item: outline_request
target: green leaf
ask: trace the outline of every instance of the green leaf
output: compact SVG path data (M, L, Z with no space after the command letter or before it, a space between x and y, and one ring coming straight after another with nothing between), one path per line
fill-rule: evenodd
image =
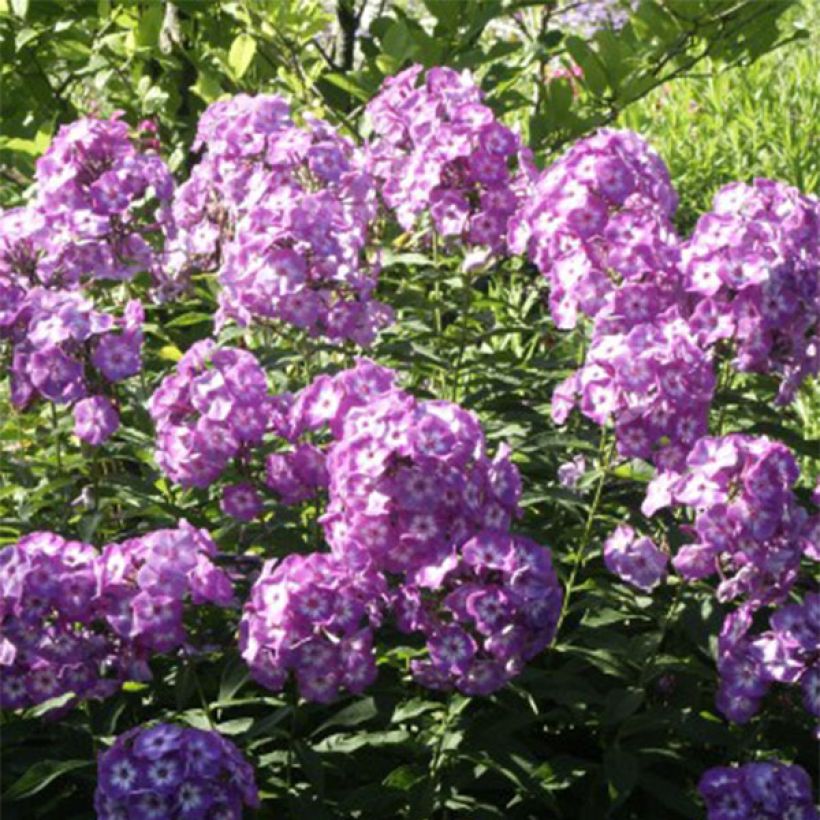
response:
M368 101L372 95L371 91L366 88L358 82L354 76L349 74L327 73L322 78L345 91L352 96L362 101Z
M197 80L195 84L191 86L191 90L207 103L215 101L223 92L217 76L214 72L206 68L200 68L198 74Z
M92 761L75 759L61 761L47 760L38 762L33 765L14 783L2 794L5 800L15 801L30 797L45 789L48 785L66 773L83 768L90 768L94 765Z
M583 71L583 83L595 96L601 96L606 90L608 83L607 74L599 56L585 41L577 37L569 37L566 41L566 47L570 54Z
M15 37L15 50L18 51L29 43L33 41L39 36L39 32L35 29L29 27L25 27L19 31Z
M141 14L136 37L137 45L141 47L150 48L156 47L162 26L164 11L164 4L157 2L147 4L145 11Z
M637 784L640 767L636 757L622 748L614 747L607 750L604 754L604 769L610 788L611 795L615 800L615 806L621 805L626 800Z
M11 0L11 7L14 14L19 17L24 19L27 17L29 8L29 0Z
M351 727L365 722L373 718L378 714L378 710L375 701L372 697L366 697L340 710L334 715L319 726L312 734L316 735L320 734L325 730L332 727Z
M602 721L603 725L614 725L622 722L639 709L644 700L644 693L636 689L618 689L610 691L607 695Z
M200 312L188 312L176 317L163 326L167 328L178 327L184 327L213 321L214 317L213 314Z
M246 33L240 33L233 41L230 48L228 58L228 64L233 71L237 78L242 78L250 66L256 53L257 45L256 40L250 35Z

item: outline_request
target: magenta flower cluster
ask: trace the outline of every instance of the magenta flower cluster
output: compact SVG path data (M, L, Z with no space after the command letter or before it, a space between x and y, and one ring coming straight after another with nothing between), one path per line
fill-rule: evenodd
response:
M35 533L0 551L0 622L2 626L0 703L3 708L16 709L34 705L70 692L69 706L81 699L109 697L126 680L150 680L149 658L155 653L169 652L186 642L186 634L182 618L186 599L194 605L208 603L225 606L234 601L230 579L212 562L217 549L207 534L182 521L177 529L160 530L120 543L109 544L100 553L88 544L64 539L51 532Z
M678 202L664 162L642 139L632 132L604 129L574 144L567 153L542 173L509 226L510 249L516 253L526 253L550 283L550 309L558 328L569 329L576 326L579 313L592 317L626 308L631 312L625 319L642 322L673 303L679 285L677 240L670 220ZM612 304L621 285L624 292L619 298L626 305Z
M371 297L378 278L378 262L371 244L371 230L376 218L377 199L373 181L365 169L362 151L321 120L307 119L303 128L293 124L286 103L278 97L239 95L230 101L213 104L202 117L194 147L203 147L206 153L188 181L180 187L174 206L175 228L169 251L169 267L179 275L191 268L217 269L221 291L217 327L230 319L243 325L262 320L279 320L335 341L350 339L364 346L372 341L377 330L392 321L392 311Z
M77 290L51 290L38 286L27 291L6 325L0 327L0 333L12 340L11 399L15 408L24 409L40 398L58 404L73 405L75 433L80 439L96 446L109 438L119 425L119 417L113 401L113 385L138 373L141 368L144 312L141 303L135 299L129 302L120 318L95 309L93 302Z
M715 376L710 356L694 343L687 323L674 306L653 321L636 320L629 332L594 333L583 366L558 386L553 394L552 415L556 423L563 424L577 401L583 414L601 426L614 422L618 453L625 458L642 458L668 470L680 468L693 444L707 432L709 411L715 387Z
M414 678L425 687L446 690L454 688L468 695L487 695L498 690L522 672L526 663L548 646L554 636L562 603L562 593L552 566L549 551L531 540L499 530L484 529L448 553L439 562L416 569L394 592L393 604L399 629L408 634L420 633L425 640L426 657L410 661Z
M745 722L759 710L760 702L773 682L802 684L807 710L820 716L820 675L816 664L817 642L818 595L808 594L803 605L784 603L798 582L802 557L815 557L819 516L810 517L798 504L792 488L799 475L798 465L788 448L767 438L733 434L719 438L705 437L698 441L687 457L685 471L660 473L650 483L642 509L648 516L669 505L686 507L694 511L694 524L685 528L695 541L679 548L671 562L685 581L720 576L716 595L721 602L740 600L740 607L726 617L719 641L718 666L721 682L717 697L718 709L733 722ZM765 607L777 607L770 618L771 630L756 637L750 634L755 612Z
M698 441L686 458L686 467L681 473L661 472L650 483L642 509L648 516L669 505L689 507L696 512L692 532L696 543L681 547L673 559L674 568L687 580L706 578L720 573L721 581L716 592L721 602L742 598L758 605L782 602L793 585L799 570L801 556L807 551L812 522L796 500L792 488L799 475L797 463L788 448L765 437L731 434L720 438L704 437Z
M706 805L708 820L748 820L753 817L768 820L816 820L820 817L813 801L811 780L805 770L798 765L790 765L779 761L752 762L738 767L715 767L705 772L700 781L698 789Z
M756 634L752 632L754 609L751 605L744 605L726 617L718 642L718 666L720 685L716 700L718 708L732 722L745 723L759 711L762 700L773 684L796 685L800 687L803 703L809 713L820 720L820 593L808 593L802 603L787 603L776 609L769 617L769 630Z
M780 380L778 403L789 403L806 377L820 372L820 202L780 182L757 179L753 184L733 183L722 188L715 196L712 211L701 217L691 238L681 247L682 270L687 290L700 298L690 321L701 343L713 344L725 338L734 341L734 365L738 370L775 374Z
M294 504L312 497L320 490L328 487L329 477L326 464L327 454L326 448L320 448L305 439L324 430L339 438L344 421L349 412L394 389L396 374L388 368L379 366L367 359L359 359L355 367L341 372L333 376L321 375L295 395L275 397L279 407L274 411L273 428L279 437L291 445L289 449L271 454L266 459L266 485L285 504Z
M291 556L280 564L269 563L254 588L243 618L242 648L255 678L272 689L280 689L292 672L304 697L325 702L345 691L358 692L374 678L373 632L391 612L402 630L424 638L427 657L413 664L413 674L421 684L479 694L494 691L520 672L524 664L552 640L563 598L547 550L524 538L508 534L521 493L521 479L505 447L490 460L478 419L458 406L444 401L419 401L396 387L394 372L362 359L355 367L334 376L321 376L295 396L277 402L272 428L294 447L290 452L268 455L266 483L287 503L302 500L326 486L329 500L321 522L333 555ZM318 435L325 428L332 438L322 449L299 438Z
M89 279L130 280L137 272L153 270L160 260L155 245L160 242L174 188L174 181L165 163L152 146L139 144L131 138L127 124L116 115L110 119L85 118L61 127L45 154L36 163L37 196L33 205L9 213L22 224L22 228L3 240L7 254L10 249L19 262L25 259L33 282L60 287L70 287Z
M37 197L31 205L0 213L0 337L12 342L11 397L14 406L22 410L39 398L59 404L74 405L75 435L96 447L111 436L119 424L114 384L138 373L141 368L143 309L136 299L128 303L121 319L98 309L82 289L100 280L125 280L142 271L157 272L160 260L158 247L169 218L169 205L174 186L170 173L153 146L131 138L126 124L115 116L111 120L83 119L61 129L37 164Z
M496 253L505 251L507 225L526 192L533 166L530 152L522 147L519 136L498 121L493 111L483 103L483 93L467 71L461 73L449 68L435 67L425 73L418 64L385 81L379 92L365 106L372 128L372 139L367 147L368 165L379 182L381 195L404 230L433 228L439 236L469 245L485 247ZM433 224L418 225L424 215Z
M484 529L506 530L516 514L521 485L519 473L510 461L508 451L502 448L492 462L487 456L485 440L476 416L447 401L420 401L397 389L347 414L341 436L329 452L327 461L330 500L323 520L331 549L352 564L370 563L390 573L406 573L440 561L471 536Z
M341 691L358 694L374 681L377 675L372 627L379 625L386 586L384 578L371 568L353 572L338 559L329 555L314 553L305 556L292 554L280 562L267 561L244 609L240 633L240 649L255 679L265 687L276 691L283 687L290 673L294 675L301 696L308 700L326 703L336 699Z
M233 459L242 459L253 446L261 442L269 424L271 398L268 393L266 376L253 354L241 349L229 347L219 348L213 340L207 339L194 344L179 361L175 372L165 377L149 401L148 408L157 430L155 457L160 468L173 480L187 487L207 487L222 473Z
M245 816L244 808L258 808L259 798L253 768L235 745L216 732L163 723L147 727L137 727L119 736L111 748L99 755L97 787L93 799L98 820L238 820Z

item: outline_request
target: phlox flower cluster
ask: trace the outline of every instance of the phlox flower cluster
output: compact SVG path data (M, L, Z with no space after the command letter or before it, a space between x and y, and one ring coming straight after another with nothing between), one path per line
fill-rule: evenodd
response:
M268 560L253 587L250 598L244 609L240 632L240 649L254 679L271 690L281 690L290 674L294 676L301 696L308 700L326 703L336 699L342 691L359 694L377 677L372 628L380 622L386 590L385 578L375 570L352 571L340 560L330 555L314 553L307 555L291 554L280 562Z
M554 21L559 27L570 30L585 38L592 37L599 30L603 29L618 30L624 27L629 20L630 14L635 11L639 4L639 0L587 0L583 2L571 2L567 4L559 4L559 9ZM561 9L561 5L567 6Z
M814 804L810 777L802 767L774 760L729 767L715 767L705 772L701 778L698 789L707 807L707 820L748 820L755 817L764 820L816 820L820 816Z
M243 325L262 320L279 320L335 341L350 339L364 346L372 341L377 330L392 321L392 311L371 297L378 278L378 263L367 255L377 206L375 186L364 166L362 151L324 122L310 117L301 128L292 122L286 103L278 97L238 95L230 101L213 104L201 118L195 147L204 147L206 153L187 183L180 188L174 206L176 222L167 262L172 273L189 267L218 268L221 288L217 326L232 318Z
M526 253L550 283L550 305L553 318L560 329L575 328L580 313L590 316L626 313L626 322L645 321L675 303L679 289L677 237L670 221L678 201L662 159L634 132L603 129L573 145L564 156L543 171L509 225L509 245L514 253Z
M375 568L386 573L392 584L391 604L400 629L423 636L428 656L413 663L413 676L423 685L478 694L493 692L521 671L525 662L548 644L554 633L562 598L547 550L524 538L508 535L521 492L521 478L504 447L490 460L479 423L471 413L446 401L419 401L400 390L393 390L347 412L339 437L328 451L329 503L322 520L332 552L352 568Z
M182 644L186 636L183 620L184 602L189 599L193 605L211 604L224 607L233 603L233 589L228 575L213 562L218 550L207 532L182 521L178 528L157 530L140 537L106 545L99 560L99 595L104 603L106 620L117 634L149 652L168 652Z
M144 311L139 300L129 301L121 318L95 309L93 302L78 290L51 290L38 286L30 289L19 303L13 319L4 327L0 326L0 334L12 341L11 400L16 409L24 409L40 398L57 404L74 405L75 435L93 445L100 445L118 428L119 416L109 394L114 392L113 385L140 372Z
M0 552L0 618L2 623L0 704L9 709L28 707L71 692L70 706L79 699L104 698L116 691L125 679L150 680L149 658L152 654L172 651L187 640L182 620L184 603L189 598L194 605L209 603L225 606L233 601L230 580L212 561L217 549L206 533L182 522L177 529L156 531L141 537L107 545L100 554L92 545L66 540L51 532L32 533Z
M421 633L425 642L426 658L411 660L411 670L416 681L429 688L447 690L454 688L467 695L487 695L499 689L523 671L525 663L549 645L555 631L562 605L562 593L552 566L549 551L527 538L510 534L502 530L484 529L444 556L438 563L425 566L407 575L407 580L396 588L392 601L399 630L408 633Z
M38 159L36 170L37 197L33 207L35 223L43 225L36 242L42 258L37 261L36 271L42 283L71 285L86 279L131 279L135 273L154 269L159 259L150 239L161 237L162 227L168 218L168 208L174 189L174 181L164 161L149 145L139 146L130 136L127 124L116 115L109 119L84 118L61 127L46 152Z
M761 701L774 683L800 686L805 709L820 720L820 593L808 593L800 603L790 602L779 607L769 616L769 630L754 633L752 606L743 606L726 617L718 643L718 669L721 679L717 699L717 706L725 716L736 723L745 723L759 710Z
M196 342L178 362L175 372L165 377L149 400L148 408L157 430L155 457L160 468L173 480L187 487L207 487L216 480L233 459L246 457L252 447L260 443L268 427L272 404L268 391L266 375L252 353L241 349L229 347L218 348L212 339Z
M715 195L712 211L701 217L691 238L681 247L682 268L687 290L701 298L690 321L702 344L713 344L724 338L733 340L735 351L734 365L738 370L777 374L780 380L778 403L790 403L805 377L820 372L820 201L777 181L758 179L752 184L731 183Z
M552 418L557 423L562 425L577 402L583 414L601 426L614 422L618 453L625 458L642 458L668 469L680 469L688 452L697 440L707 432L709 410L715 387L715 376L710 356L694 343L686 321L681 316L677 308L672 307L652 321L637 322L629 331L594 333L584 365L556 388L552 401Z
M344 420L352 410L366 405L380 395L394 390L396 374L389 369L378 365L362 357L354 367L331 376L321 375L295 395L277 397L278 407L274 415L273 428L278 435L292 446L287 450L270 454L266 461L266 486L276 494L282 503L293 504L314 496L321 489L327 488L329 480L326 464L327 451L306 440L306 438L326 431L336 438L341 437Z
M638 537L633 528L627 525L619 525L604 542L603 551L604 562L609 570L627 582L645 591L650 591L660 583L666 575L669 556L649 538L645 536Z
M491 109L483 103L483 94L469 73L436 66L425 73L418 64L385 81L377 95L365 106L372 128L372 138L367 148L369 167L378 181L383 199L405 231L414 229L423 215L429 216L434 230L440 236L469 245L485 247L496 253L505 251L507 223L519 205L534 170L530 152L522 147L519 136L498 121Z
M792 452L784 445L764 437L731 434L723 437L703 437L692 448L680 473L663 470L650 482L642 509L648 516L669 505L688 507L696 511L691 533L696 542L680 548L671 561L681 577L690 580L720 575L717 596L722 602L741 598L759 605L778 603L785 598L797 578L801 557L809 548L815 523L797 503L792 487L800 473Z
M686 581L718 575L717 598L723 602L738 600L741 606L726 617L718 644L718 670L721 680L716 702L719 709L732 722L745 723L755 714L772 683L801 683L807 710L820 716L820 672L817 661L818 633L818 608L820 597L809 593L802 604L784 603L798 581L802 557L816 557L819 516L811 517L797 502L792 488L800 472L790 449L765 437L732 434L721 437L704 437L697 442L687 457L685 470L660 472L650 483L642 509L648 516L667 506L687 507L694 511L693 525L684 527L694 541L679 548L671 561L676 570ZM754 614L764 607L776 607L770 618L770 631L754 635Z
M248 211L246 203L253 179L265 170L260 165L265 155L267 140L292 125L288 103L278 96L238 94L231 99L212 103L200 117L192 150L204 152L201 161L193 167L188 178L175 192L166 258L166 272L172 277L181 275L187 270L214 270L220 265L223 245L233 236L236 221Z
M89 544L65 540L53 533L39 532L21 538L17 543L0 550L0 613L2 628L0 643L0 704L4 710L29 707L70 692L80 699L110 696L126 676L138 679L146 677L138 653L123 645L109 630L99 629L106 615L97 595L98 552Z
M193 820L199 818L210 820L242 820L245 808L258 808L259 798L253 768L235 745L216 732L162 723L147 727L137 727L119 736L111 748L99 755L97 786L93 800L98 820Z
M505 448L501 448L494 459L488 459L484 437L478 420L472 413L446 401L420 401L397 389L351 411L346 416L340 437L328 451L329 503L322 522L333 552L355 566L368 563L392 573L405 573L442 560L454 548L483 529L506 530L516 513L521 490L521 479Z
M394 372L363 359L351 369L317 379L299 393L277 403L272 428L294 449L267 457L267 485L286 503L298 502L324 487L330 498L321 521L332 555L291 556L281 563L270 562L254 588L243 619L242 647L255 678L271 689L280 689L292 672L304 698L326 702L344 691L358 692L376 676L372 653L373 631L392 611L402 631L420 634L426 642L428 656L414 664L414 675L421 684L479 694L499 689L552 639L561 605L561 593L546 549L508 532L520 498L521 479L505 447L490 460L479 423L474 415L447 401L419 401L396 387ZM302 439L329 431L331 442L319 447ZM455 650L465 653L446 662L445 655Z

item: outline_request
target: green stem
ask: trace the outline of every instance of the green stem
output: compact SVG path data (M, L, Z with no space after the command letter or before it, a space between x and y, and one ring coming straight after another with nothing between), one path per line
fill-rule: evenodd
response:
M58 470L61 477L63 472L62 451L61 438L57 413L56 405L51 402L51 411L52 421L56 443L56 450Z
M638 689L644 689L651 673L656 667L658 657L674 614L679 604L684 584L679 580L671 603L663 619L657 645L649 662L644 665L642 669L638 685Z
M186 651L187 662L193 677L196 690L204 713L211 729L215 730L215 724L211 710L195 666L194 661Z
M452 693L447 696L446 710L443 722L440 728L430 765L430 778L433 785L433 810L439 809L443 787L441 775L445 758L444 744L456 713L453 707L453 697Z
M587 550L591 541L595 519L602 500L603 489L615 449L615 438L607 444L607 432L605 427L602 431L599 453L601 460L601 472L589 512L580 544L576 552L572 568L566 586L560 615L556 627L553 643L557 640L558 634L568 611L571 597L575 587L578 574L586 559Z
M288 735L288 743L286 773L286 781L289 793L293 783L293 767L295 754L294 750L297 725L298 693L294 690L289 695L291 710L290 728Z
M438 253L438 234L433 230L432 241L432 248L434 269L435 273L434 296L435 303L434 312L434 325L437 338L440 340L442 332L441 299L441 292L439 276Z
M472 305L472 286L468 272L462 271L462 309L460 319L460 334L459 345L451 382L451 398L452 402L458 402L459 398L461 369L466 349Z

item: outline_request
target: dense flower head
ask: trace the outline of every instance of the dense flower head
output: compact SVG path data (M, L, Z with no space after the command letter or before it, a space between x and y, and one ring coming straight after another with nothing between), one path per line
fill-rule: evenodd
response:
M413 230L423 213L429 216L436 234L468 245L488 247L493 253L505 250L507 224L525 193L533 167L530 153L522 147L519 136L497 120L492 110L483 103L483 94L468 71L460 72L444 67L435 67L425 73L417 64L386 80L366 108L374 135L368 147L369 166L379 183L383 199L405 230Z
M687 324L675 307L653 320L637 323L629 331L594 334L584 365L556 388L552 401L552 418L559 424L564 423L577 401L583 414L601 426L614 422L619 455L628 458L641 458L672 469L681 467L686 454L696 441L707 432L708 414L715 387L715 376L710 356L693 342Z
M268 393L267 376L252 353L238 348L218 347L212 339L206 339L195 343L180 359L175 372L165 377L149 401L149 411L157 429L155 457L160 468L173 480L187 487L207 487L217 478L234 458L243 457L250 448L260 443L268 427L272 398Z
M768 631L753 632L752 608L746 604L726 617L718 644L718 666L720 685L716 700L719 709L731 722L744 723L759 711L761 701L773 684L795 685L800 687L805 708L814 717L820 719L820 593L808 593L802 602L791 602L780 606L770 614Z
M427 656L410 663L414 678L423 685L435 689L456 689L468 695L487 695L499 689L520 673L526 663L549 644L553 637L561 609L562 593L551 563L550 552L529 539L495 529L483 529L447 554L437 563L431 563L408 574L407 581L396 588L392 601L398 626L403 632L423 634Z
M136 272L153 270L158 257L149 240L154 233L158 235L175 186L169 170L160 156L153 150L144 151L130 138L128 125L116 116L109 119L83 118L61 127L45 154L38 159L36 172L37 190L36 208L48 225L44 238L45 258L39 266L40 277L47 282L71 284L87 279L130 279Z
M292 670L305 698L332 700L341 690L354 691L341 664L349 652L348 637L355 634L356 673L363 687L376 675L371 663L372 632L386 607L392 607L402 631L424 633L430 655L414 664L414 676L424 685L482 694L494 691L520 672L525 662L550 642L560 610L561 595L547 549L507 532L517 512L522 482L505 446L489 459L483 433L476 416L447 401L419 401L396 386L394 372L361 358L355 367L332 376L324 375L277 407L272 428L295 449L269 456L267 482L286 504L299 501L326 487L330 500L321 519L332 555L291 556L280 564L270 563L256 585L243 619L242 648L257 680L274 689L281 688ZM345 631L335 623L337 602L344 593L355 597L357 618ZM311 618L300 612L307 584L325 588L311 604ZM469 646L469 659L449 666L440 658ZM309 641L309 660L293 649L293 642ZM332 436L329 444L313 444L324 429Z
M797 503L792 488L799 475L799 468L791 451L784 445L764 437L732 434L722 437L703 437L692 447L683 470L660 472L650 483L642 509L647 516L664 507L672 505L692 508L696 514L691 533L696 542L680 548L672 560L673 566L686 579L700 579L719 573L721 578L717 593L722 602L739 598L762 604L779 602L785 598L797 578L802 554L808 551L816 524Z
M188 180L177 189L173 204L173 214L166 264L171 274L179 272L187 267L208 270L218 266L221 254L221 247L232 235L236 220L246 212L251 180L258 174L265 155L268 139L293 126L287 102L278 96L238 94L230 99L216 102L209 106L199 120L197 135L192 147L194 151L203 151L203 158L192 170Z
M52 532L34 532L0 551L0 679L0 706L10 709L24 708L71 692L68 706L86 698L104 698L114 693L125 680L143 680L151 678L147 662L153 653L174 650L187 639L182 621L183 607L188 599L194 605L209 603L224 606L233 602L230 580L212 561L217 549L205 531L197 530L183 521L176 529L158 530L141 537L107 545L101 553L89 544L67 540Z
M253 768L235 745L216 732L163 723L145 727L138 727L119 736L111 748L99 755L97 787L93 799L98 820L240 820L244 815L243 807L257 808L259 800Z
M156 530L140 537L106 545L99 560L98 573L99 594L106 604L105 618L113 631L144 649L156 652L168 652L182 644L186 636L183 620L184 603L189 599L193 605L209 604L227 606L233 603L233 589L228 575L213 562L218 550L207 532L182 521L177 528Z
M129 671L136 677L140 676L139 659L111 634L97 628L104 614L97 595L96 577L98 553L91 545L76 541L68 541L51 532L37 532L23 537L15 544L0 550L0 672L0 706L5 709L16 709L35 705L67 693L74 693L76 698L106 697L118 688L123 675Z
M668 562L668 555L656 546L652 540L646 536L638 537L633 529L627 525L621 525L604 541L603 556L607 568L627 582L645 591L650 591L664 579Z
M624 331L636 321L645 321L679 300L678 241L670 221L678 201L665 166L656 153L634 132L604 129L574 144L567 153L542 173L509 227L510 248L516 253L526 253L550 283L550 304L553 318L560 329L575 327L579 312L589 316L616 314Z
M485 439L478 420L472 413L446 401L420 401L397 389L347 413L340 438L330 448L327 459L330 501L323 522L332 551L354 565L369 564L390 572L406 572L430 563L437 563L454 548L484 528L505 530L517 513L522 481L506 447L501 447L493 460L487 457Z
M10 372L12 405L23 410L38 399L60 404L75 404L75 431L80 438L94 444L103 442L118 426L118 415L109 397L98 395L88 398L90 384L102 380L110 385L136 374L141 369L144 311L138 299L129 301L120 317L96 309L94 303L79 290L47 289L37 285L27 291L19 306L14 324L6 328L12 342L12 358Z
M392 321L391 310L372 298L380 269L369 245L377 206L374 182L366 171L361 150L322 120L307 117L302 127L292 122L286 104L279 97L239 95L231 101L215 103L203 116L195 146L204 146L207 152L187 183L180 188L174 207L175 223L168 256L168 269L182 271L187 267L218 268L221 288L217 326L231 319L244 325L261 320L278 320L336 341L350 339L362 345L371 343L377 330Z
M816 820L820 816L814 804L810 777L802 767L773 760L748 763L735 767L714 767L704 773L699 783L698 790L706 805L708 820L748 820L755 817L764 820Z
M715 195L712 212L701 217L691 238L682 247L681 253L686 289L701 298L690 320L702 343L714 344L722 339L732 339L735 349L734 365L738 370L771 373L780 378L779 403L789 403L805 377L820 372L820 201L782 183L758 178L752 184L730 183Z
M276 396L277 406L273 414L272 426L277 435L292 446L288 449L270 454L266 461L266 486L275 493L283 504L295 504L312 497L321 489L327 488L329 480L326 464L327 449L305 439L328 433L336 439L342 435L344 421L350 412L365 405L375 398L395 389L396 373L365 358L360 358L354 367L332 375L321 375L295 395Z
M268 561L252 589L250 598L244 609L240 632L240 648L255 680L273 691L280 690L292 674L295 679L300 695L308 700L326 703L335 699L344 691L358 694L376 678L376 670L372 627L379 623L386 591L385 579L373 570L352 570L334 556L314 553L307 555L291 554L281 561Z

